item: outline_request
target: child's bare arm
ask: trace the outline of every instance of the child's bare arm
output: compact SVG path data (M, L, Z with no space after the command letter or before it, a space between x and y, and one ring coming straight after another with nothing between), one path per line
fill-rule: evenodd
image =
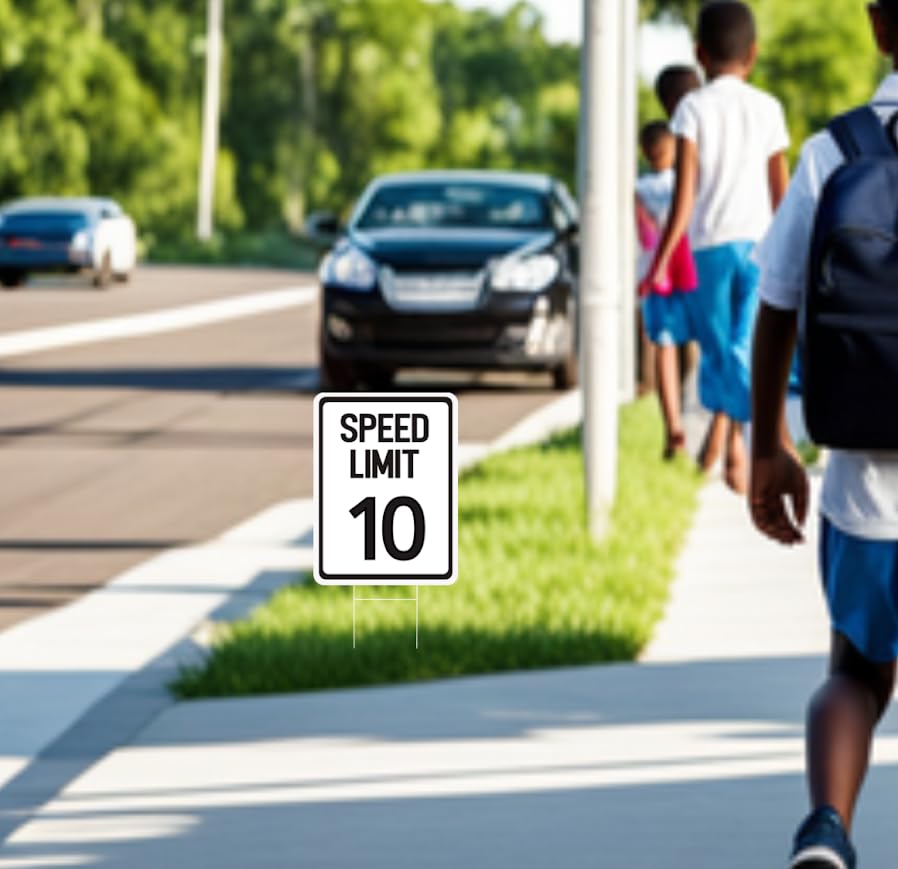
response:
M802 528L806 519L808 504L808 484L806 472L789 439L784 417L786 394L797 330L797 315L795 311L783 311L762 303L755 331L752 374L753 394L752 468L750 494L750 506L752 517L758 529L771 538L785 544L799 543L804 539ZM785 498L791 499L792 516L786 511Z
M681 136L677 140L677 163L674 202L651 268L648 274L648 284L653 285L661 282L666 272L670 257L688 228L694 207L698 172L698 151L695 143Z
M785 196L789 183L789 171L788 162L784 153L780 152L770 157L768 163L768 181L772 208L774 212L778 209L780 204Z

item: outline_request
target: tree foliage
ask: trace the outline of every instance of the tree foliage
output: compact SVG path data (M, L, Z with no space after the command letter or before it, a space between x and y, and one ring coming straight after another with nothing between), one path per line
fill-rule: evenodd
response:
M547 171L573 182L578 114L578 49L547 42L538 11L522 0L503 13L461 9L449 0L225 0L225 58L219 168L216 193L217 225L225 230L297 228L310 210L324 208L345 212L370 177L384 171L441 166L511 167ZM176 240L192 233L196 201L207 0L0 0L0 200L40 193L116 195L136 217L147 240ZM869 92L878 70L861 5L854 0L831 0L825 17L814 0L755 0L763 48L755 79L784 100L796 140ZM694 20L699 0L642 0L642 14Z
M573 47L548 44L538 14L523 1L503 15L414 0L242 0L225 4L225 66L216 207L218 225L224 229L298 227L309 210L324 207L344 212L373 174L436 165L516 166L543 169L570 178L574 164L577 106L577 52ZM191 232L196 198L204 60L205 0L0 0L0 199L40 193L115 195L137 218L146 239L170 240Z

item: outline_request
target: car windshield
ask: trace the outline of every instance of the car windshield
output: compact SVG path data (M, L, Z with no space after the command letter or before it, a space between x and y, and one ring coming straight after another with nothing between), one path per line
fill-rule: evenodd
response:
M391 185L380 190L373 196L357 222L359 229L414 228L441 227L453 228L551 229L551 220L545 197L538 192L518 187L479 183L421 183L402 185Z
M2 221L2 230L7 233L47 233L63 235L71 235L86 227L88 223L86 216L76 212L31 212L27 213L7 215Z

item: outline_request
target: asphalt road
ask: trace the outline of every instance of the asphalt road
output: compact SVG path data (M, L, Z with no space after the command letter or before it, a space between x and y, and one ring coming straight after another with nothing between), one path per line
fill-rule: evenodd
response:
M276 502L312 494L312 401L317 384L315 331L318 313L315 303L186 330L135 338L109 340L0 360L0 629L74 598L137 563L169 547L203 541ZM159 310L261 291L312 284L312 276L285 271L143 267L129 285L105 291L93 290L84 279L40 279L20 291L0 294L0 337L13 332ZM407 372L401 377L401 386L454 390L460 398L460 437L463 442L484 442L495 438L527 414L555 397L546 378L525 375L479 376Z

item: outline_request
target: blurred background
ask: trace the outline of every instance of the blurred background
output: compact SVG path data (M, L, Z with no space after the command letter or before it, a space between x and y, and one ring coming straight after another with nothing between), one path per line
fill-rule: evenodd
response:
M155 260L247 259L287 265L304 263L312 254L290 241L313 210L328 210L344 215L370 178L384 171L453 166L527 169L549 173L574 185L581 3L576 0L545 2L426 2L422 0L249 0L226 4L221 133L216 182L216 239L202 248L194 243L206 21L206 0L0 0L0 201L33 194L95 194L115 197L138 224L144 254ZM832 0L824 17L813 0L755 2L764 43L757 79L784 100L797 142L836 111L864 97L878 73L864 21L856 12L857 0ZM643 31L643 117L659 114L648 85L661 64L690 57L688 34L675 21L691 19L697 3L645 0L642 14L654 24Z

